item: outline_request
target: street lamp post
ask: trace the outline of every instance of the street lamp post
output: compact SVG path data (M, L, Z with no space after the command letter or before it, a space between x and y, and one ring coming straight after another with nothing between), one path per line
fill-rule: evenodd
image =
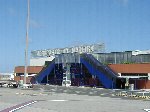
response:
M26 29L26 42L25 55L25 69L24 73L25 71L24 76L24 84L26 84L26 77L28 76L27 73L28 59L28 38L29 24L29 16L30 12L29 14L30 4L30 0L28 0L28 5L27 16Z

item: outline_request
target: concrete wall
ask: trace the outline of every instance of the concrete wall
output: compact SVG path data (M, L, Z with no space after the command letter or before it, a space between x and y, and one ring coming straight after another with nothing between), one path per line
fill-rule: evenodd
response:
M30 61L30 66L44 66L46 60L47 61L51 61L55 58L52 56L51 57L39 58L31 58Z
M24 80L24 76L16 76L15 75L14 80L18 82L21 80ZM26 83L29 83L33 81L30 81L34 78L32 77L27 77L26 79Z
M150 89L150 80L138 80L134 81L136 80L132 80L131 79L130 84L135 84L133 85L137 88L135 89Z

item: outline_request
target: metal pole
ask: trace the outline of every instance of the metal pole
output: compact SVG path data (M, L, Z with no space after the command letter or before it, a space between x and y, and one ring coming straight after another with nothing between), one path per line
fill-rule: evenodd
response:
M112 77L112 88L113 90L113 85L114 79Z
M115 53L115 65L116 63L116 51Z
M28 38L29 24L29 13L30 5L30 1L28 0L28 4L27 17L26 30L26 42L25 55L25 69L24 73L25 71L24 76L24 84L26 84L26 77L28 76L27 73L28 59Z
M47 85L48 83L49 78L48 80L48 74L47 77Z

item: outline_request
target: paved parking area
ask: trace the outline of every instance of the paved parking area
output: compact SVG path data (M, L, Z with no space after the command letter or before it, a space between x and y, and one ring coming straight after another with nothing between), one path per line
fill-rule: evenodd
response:
M74 87L68 88L64 87L52 86L43 86L32 89L23 89L19 88L15 89L7 88L0 88L0 112L3 110L10 109L8 108L13 107L17 108L14 106L18 105L21 107L21 105L25 105L22 108L17 107L19 109L14 111L18 112L30 112L28 111L35 112L145 112L147 111L143 109L150 109L150 101L148 100L137 100L132 98L115 96L115 91L113 90L100 89L90 88L80 88ZM28 104L24 103L28 102ZM30 103L33 102L35 103Z

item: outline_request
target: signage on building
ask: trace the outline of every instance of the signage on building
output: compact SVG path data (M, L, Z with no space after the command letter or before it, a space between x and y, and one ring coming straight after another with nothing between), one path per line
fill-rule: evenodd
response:
M67 48L53 49L39 50L31 51L31 56L34 57L48 57L52 56L56 54L69 53L89 53L102 52L104 49L104 43L100 44L95 44L89 45L77 46L68 48L67 46Z

